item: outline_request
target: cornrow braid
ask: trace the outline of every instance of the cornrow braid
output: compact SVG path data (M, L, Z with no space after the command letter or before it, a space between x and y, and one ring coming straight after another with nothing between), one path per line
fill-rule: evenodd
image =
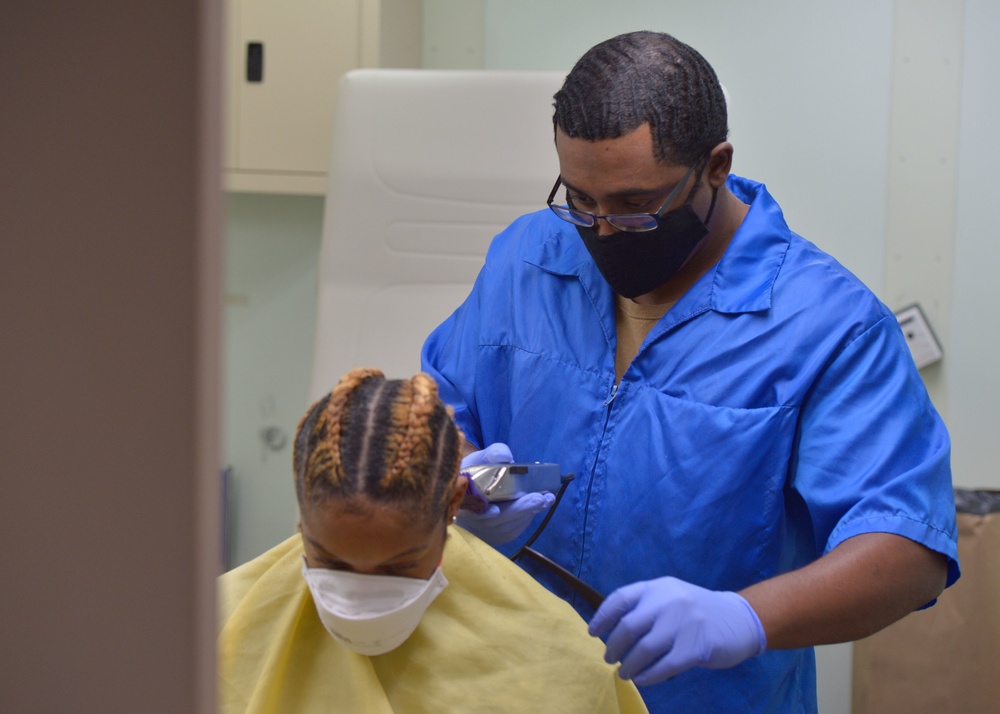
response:
M380 480L380 487L387 488L393 483L412 484L416 476L410 466L414 463L427 463L430 445L424 435L429 431L429 422L433 407L432 399L436 392L430 393L425 382L419 390L415 379L403 385L403 390L408 392L408 399L397 400L392 411L393 424L399 428L391 430L392 450L394 456L391 461L392 465L386 468Z
M410 380L386 380L382 372L374 369L356 369L344 376L333 391L315 403L300 422L296 435L294 460L296 487L300 508L332 498L363 496L372 501L408 506L431 523L444 516L452 493L460 462L460 434L452 419L450 410L439 399L435 382L425 374L418 374Z
M580 58L555 96L554 125L570 137L593 141L618 138L647 123L651 125L656 159L678 165L691 165L728 136L728 123L725 98L714 70L696 50L667 34L650 32L635 32L621 35L596 45Z

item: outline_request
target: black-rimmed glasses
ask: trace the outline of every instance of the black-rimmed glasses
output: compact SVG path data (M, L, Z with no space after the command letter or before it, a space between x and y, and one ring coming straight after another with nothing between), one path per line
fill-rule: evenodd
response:
M603 220L617 230L628 232L644 232L656 229L658 225L659 219L680 193L696 168L692 165L677 185L668 196L658 211L653 213L616 214L599 215L573 208L567 205L552 204L558 189L562 183L561 174L557 179L547 200L546 205L560 218L574 225L590 228L596 226L598 220Z

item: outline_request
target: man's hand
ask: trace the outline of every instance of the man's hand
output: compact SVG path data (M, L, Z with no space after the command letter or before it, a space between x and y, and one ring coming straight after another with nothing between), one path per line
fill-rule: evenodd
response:
M590 623L589 631L592 636L607 636L605 660L610 663L621 661L618 675L639 685L649 685L663 681L694 667L721 669L731 667L764 651L767 643L763 628L755 612L743 597L733 592L711 591L672 577L666 577L625 586L612 593L601 606Z
M517 538L528 526L538 513L552 506L555 500L555 495L547 492L527 494L515 500L498 504L494 503L481 513L475 513L461 508L458 513L458 524L484 541L494 546L501 545ZM482 450L475 451L461 460L461 469L486 464L513 463L513 458L510 449L506 444L494 443Z

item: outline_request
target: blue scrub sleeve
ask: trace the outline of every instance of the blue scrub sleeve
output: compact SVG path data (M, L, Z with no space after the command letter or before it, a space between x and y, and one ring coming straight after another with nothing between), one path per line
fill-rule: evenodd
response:
M466 440L480 448L484 446L478 415L475 406L475 378L479 341L478 337L479 303L480 275L472 291L463 304L427 337L421 351L421 370L431 376L437 383L441 400L454 408L454 417Z
M801 432L792 487L800 493L813 521L817 551L826 553L845 540L861 533L886 532L906 537L948 557L948 586L958 579L957 532L950 466L950 441L943 422L930 401L895 319L889 314L851 342L828 366L809 394L802 408Z

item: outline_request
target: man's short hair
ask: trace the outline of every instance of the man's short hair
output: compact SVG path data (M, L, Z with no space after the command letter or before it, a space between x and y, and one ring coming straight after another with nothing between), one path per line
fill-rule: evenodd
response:
M719 143L726 140L728 133L726 102L720 83L712 67L696 50L667 34L642 31L620 35L596 45L583 55L568 75L561 90L555 94L554 124L568 136L592 141L618 138L647 123L651 126L656 159L670 164L692 165Z

